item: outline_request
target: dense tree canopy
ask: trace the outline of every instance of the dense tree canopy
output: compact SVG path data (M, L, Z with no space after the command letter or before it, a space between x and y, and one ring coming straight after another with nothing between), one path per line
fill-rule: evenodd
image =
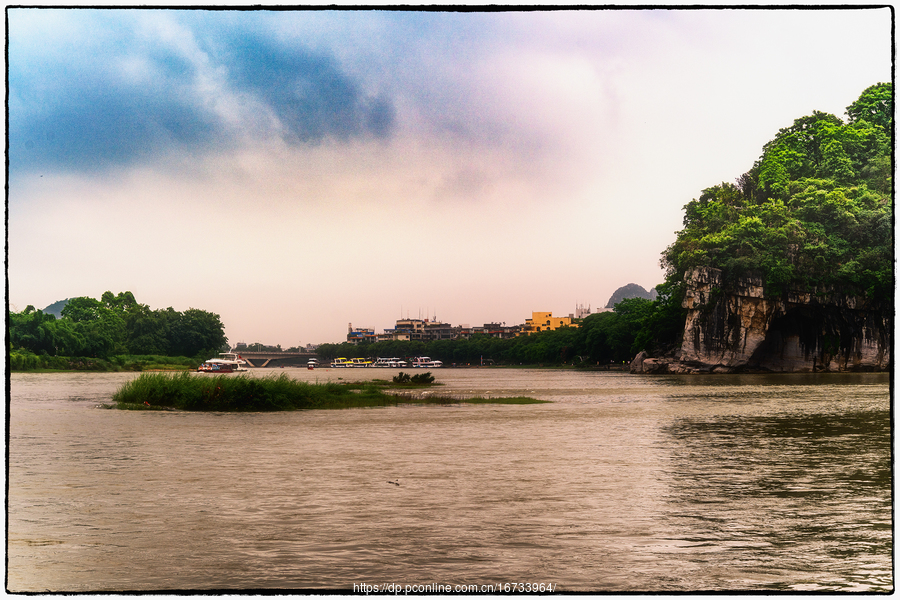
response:
M893 284L892 217L892 84L878 84L867 89L847 110L848 122L820 111L794 121L792 126L782 129L764 148L760 159L734 184L724 183L707 189L685 206L684 229L677 233L677 240L662 253L668 282L681 282L688 271L700 265L724 270L727 282L749 273L761 274L769 291L776 294L792 288L807 289L818 286L834 286L881 301L889 301Z
M138 303L130 291L115 295L108 291L98 300L87 297L72 298L66 304L59 319L29 306L21 313L9 312L9 337L11 350L21 349L48 356L79 356L104 358L120 354L179 356L205 358L226 346L227 342L219 315L193 308L180 313L170 307L164 310L152 310L146 305Z

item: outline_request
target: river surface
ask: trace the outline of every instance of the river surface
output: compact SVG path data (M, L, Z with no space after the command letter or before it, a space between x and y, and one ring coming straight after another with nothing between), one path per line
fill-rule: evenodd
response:
M886 374L644 376L610 372L473 368L433 370L445 395L525 395L554 401L538 405L460 405L240 414L103 410L115 390L137 373L12 374L8 410L8 536L7 589L14 592L350 590L365 584L480 586L514 583L549 584L555 592L838 591L886 592L893 589L892 469L890 380ZM387 378L397 370L286 369L256 370L252 376L286 373L303 380Z

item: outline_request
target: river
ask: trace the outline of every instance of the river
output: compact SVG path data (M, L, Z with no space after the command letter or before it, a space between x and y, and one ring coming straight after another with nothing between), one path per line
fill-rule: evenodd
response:
M8 591L55 592L248 590L355 591L391 584L414 591L519 583L545 584L555 592L842 591L885 592L893 589L891 418L890 380L886 374L642 376L611 372L476 368L434 370L443 394L524 395L553 401L537 405L460 405L240 414L105 410L98 407L136 373L12 373L8 417ZM286 373L304 380L387 378L397 370L286 369L254 370L252 376Z

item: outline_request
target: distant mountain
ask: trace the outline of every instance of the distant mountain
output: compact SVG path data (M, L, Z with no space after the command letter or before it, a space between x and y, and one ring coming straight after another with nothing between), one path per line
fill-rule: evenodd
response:
M61 313L63 309L66 305L70 299L66 298L68 299L58 301L48 306L41 311L45 314L54 314L57 318L61 318Z
M617 289L612 295L607 303L606 308L614 308L614 305L625 299L632 298L644 298L650 300L656 299L657 295L655 287L650 291L645 290L642 286L632 283L626 285Z

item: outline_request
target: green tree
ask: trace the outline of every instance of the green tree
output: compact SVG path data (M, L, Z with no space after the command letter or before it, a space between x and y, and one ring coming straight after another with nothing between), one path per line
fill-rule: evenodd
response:
M631 347L635 354L643 350L652 355L660 356L671 353L680 345L683 333L686 315L686 311L682 306L686 285L682 282L673 284L668 282L656 286L657 297L651 304L647 312L640 321L640 326Z
M62 311L62 318L72 322L74 333L85 341L82 351L85 355L106 358L112 355L126 353L126 334L125 321L121 314L106 306L103 302L86 297L79 297L70 299Z
M227 346L227 338L224 334L224 327L221 322L219 315L199 309L189 308L172 325L170 332L170 341L173 352L177 355L200 358L217 352Z
M100 301L87 297L71 298L61 312L62 317L70 320L74 322L86 322L95 320L100 318L104 307Z
M171 332L181 315L171 308L164 310L151 310L147 305L138 305L133 309L128 311L125 317L128 341L128 349L130 354L138 355L149 354L168 355L172 354Z
M24 349L36 354L45 354L56 355L58 343L56 328L56 319L54 315L44 313L30 305L20 313L10 313L9 334L11 347Z
M892 83L878 83L866 89L854 103L847 107L846 112L851 123L865 121L881 127L887 132L891 132L893 119L893 104Z

